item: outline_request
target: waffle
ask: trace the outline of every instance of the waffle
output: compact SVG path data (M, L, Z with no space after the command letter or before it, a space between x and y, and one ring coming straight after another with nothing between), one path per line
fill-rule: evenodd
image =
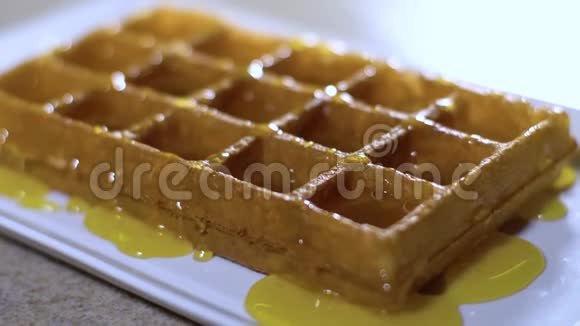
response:
M355 301L397 309L415 289L442 271L448 264L514 215L514 211L529 197L547 187L577 147L570 134L568 116L555 106L534 104L528 100L463 85L393 67L384 61L353 53L336 52L329 46L251 32L202 14L171 9L160 9L125 21L119 28L97 30L72 45L24 63L0 76L0 125L3 129L2 163L38 176L56 188L87 198L112 201L111 191L118 185L118 198L149 223L162 223L219 255L258 271L281 274L334 290ZM94 175L95 168L104 166L110 172ZM159 179L171 181L161 186Z

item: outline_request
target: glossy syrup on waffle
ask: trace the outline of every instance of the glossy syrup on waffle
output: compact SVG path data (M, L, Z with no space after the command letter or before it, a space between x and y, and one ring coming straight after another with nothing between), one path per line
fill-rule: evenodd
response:
M131 182L120 187L124 196L104 202L86 202L76 197L67 204L70 211L84 214L86 228L116 245L124 253L141 258L191 255L202 261L213 257L205 242L215 243L218 254L260 271L280 274L294 257L301 257L302 271L326 270L332 278L315 279L338 291L360 285L369 293L342 291L342 295L370 303L400 304L410 294L411 305L428 315L432 305L451 322L457 318L457 304L503 296L503 292L474 291L475 299L453 290L456 276L509 280L513 274L523 281L505 289L516 292L539 274L543 262L530 244L491 232L513 215L530 195L546 188L577 146L570 136L568 116L555 106L537 107L526 100L465 87L390 66L383 61L319 45L249 32L202 14L161 9L125 22L120 28L98 30L73 45L25 63L0 77L0 143L5 161L22 161L25 173L34 168L50 184L74 195L73 182L87 183L91 167L112 159L113 147L123 149L130 169L149 159L156 167L176 163L186 167L194 181L210 170L211 185L218 188L226 181L234 182L233 201L211 200L196 193L192 203L160 197L151 177L145 177L143 202L126 201ZM425 295L411 295L414 284L442 272L451 258L466 249L487 236L493 239L473 266L482 267L444 275L450 286L436 301ZM6 173L7 180L14 180L1 191L28 207L51 211L59 208L46 197L50 187ZM286 278L272 276L257 284L248 297L248 310L263 322L274 322L281 305L267 302ZM340 178L372 184L402 180L402 196L366 187L359 199L349 200L338 195L335 188ZM291 173L288 183L260 178L246 179L244 173L254 163L283 163ZM552 221L566 214L565 207L552 196L533 202L542 204L520 215ZM315 306L334 306L333 299L295 290L293 297L302 303L316 295ZM481 196L477 201L466 201L454 195L465 186L474 188ZM439 174L416 174L407 168L435 164ZM97 181L110 186L124 176L113 171ZM485 259L500 254L517 263L508 267ZM567 169L555 187L564 188L575 175ZM307 171L320 163L328 164L316 178ZM255 196L245 201L239 189L249 186ZM365 166L363 172L351 172L345 168L352 163ZM420 188L425 196L420 199L411 197L411 189ZM498 242L515 249L495 254ZM466 163L470 168L456 176L457 166ZM532 263L520 265L526 255ZM278 312L271 315L268 304ZM463 234L463 225L472 226ZM363 260L356 253L366 252Z

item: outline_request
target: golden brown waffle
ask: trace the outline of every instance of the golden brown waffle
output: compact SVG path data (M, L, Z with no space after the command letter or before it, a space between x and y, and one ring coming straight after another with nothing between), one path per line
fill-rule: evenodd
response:
M430 79L412 72L395 69L382 61L355 54L342 54L325 47L249 32L197 13L161 9L126 22L120 30L98 30L70 47L25 63L0 77L0 128L5 128L2 161L37 175L59 189L89 197L107 197L90 190L91 181L108 190L122 179L120 201L126 201L143 219L172 227L199 245L207 246L219 255L259 271L286 274L339 291L351 299L393 307L403 302L410 292L441 271L446 265L512 216L515 209L531 195L545 188L577 146L570 135L567 115L550 106L535 108L524 99L509 99L505 95L465 88L441 79ZM114 166L121 151L123 166L92 179L95 168L104 162ZM164 189L158 181L168 177L168 165L184 178L170 178ZM269 167L286 167L288 175L267 171Z

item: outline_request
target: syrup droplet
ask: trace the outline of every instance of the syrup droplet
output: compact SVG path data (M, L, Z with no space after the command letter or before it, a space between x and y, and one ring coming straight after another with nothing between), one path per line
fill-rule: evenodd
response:
M73 159L69 162L69 169L72 171L76 171L78 169L80 162L77 158Z
M64 94L62 98L62 102L65 104L72 104L74 100L74 96L71 94Z
M336 154L338 150L335 148L330 148L325 151L329 154Z
M257 130L264 134L281 134L283 133L279 126L277 124L273 123L268 123L270 124L260 124L256 125Z
M8 130L4 128L0 128L0 145L1 145L5 144L9 136L9 132Z
M66 208L68 212L75 213L85 213L89 210L90 206L90 204L84 200L80 198L76 197L72 197L67 204Z
M563 202L559 199L553 199L546 204L536 217L537 219L547 221L551 221L560 219L566 216L568 212L567 208Z
M257 61L258 62L253 62L249 65L248 69L248 73L255 79L259 79L263 77L264 73L263 68L263 66L261 62Z
M452 98L444 98L436 101L436 106L442 111L451 113L456 111L456 108L455 103Z
M193 100L190 98L178 98L173 101L173 104L178 107L185 108L192 107L193 105Z
M525 206L522 207L519 213L522 217L529 219L536 219L546 221L552 221L564 218L567 214L567 208L563 202L559 198L557 194L548 193L544 193L536 196L527 202Z
M348 155L342 159L342 162L348 164L363 164L365 165L370 163L371 162L370 160L366 155L361 153L361 154Z
M213 252L209 250L201 249L196 249L193 256L194 260L201 262L206 262L212 259L214 256Z
M326 86L324 91L328 96L332 97L336 96L338 92L336 87L331 85L327 86Z
M215 154L211 155L206 159L209 164L217 164L221 163L221 158L219 154Z
M574 185L576 181L576 173L575 169L571 166L565 166L562 170L559 176L555 181L553 185L553 189L557 191L562 191L567 189Z
M108 132L108 128L105 126L95 126L94 128L93 126L93 131L97 134L101 134L106 133Z
M111 79L113 87L116 91L121 91L125 90L126 86L127 86L124 74L120 72L115 72L111 75Z

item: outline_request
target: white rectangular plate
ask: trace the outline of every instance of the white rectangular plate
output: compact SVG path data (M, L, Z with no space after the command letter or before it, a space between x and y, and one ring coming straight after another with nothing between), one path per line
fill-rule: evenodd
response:
M20 207L12 200L0 196L0 231L102 278L189 318L202 322L228 325L253 323L253 319L244 310L244 299L249 289L262 275L220 258L204 263L195 262L191 257L164 259L136 259L120 253L112 244L93 235L83 227L82 216L63 212L47 213L31 211ZM529 287L514 296L483 304L461 306L466 325L508 324L513 325L580 325L580 310L576 307L580 299L580 185L561 195L569 210L568 217L559 221L533 224L521 235L541 248L547 259L547 270ZM272 4L268 1L228 2L206 0L174 3L183 6L190 6L216 13L232 21L254 29L289 35L303 34L312 30L324 38L343 40L354 49L367 51L386 57L388 49L380 32L383 25L376 19L382 13L365 7L360 3L344 4L338 12L343 16L319 14L339 3L332 1L300 1L293 7ZM1 48L0 71L63 42L76 38L97 26L115 22L142 7L152 6L153 1L102 1L72 7L3 31L0 35ZM580 139L580 111L570 110L574 135ZM66 201L66 195L54 193L53 198L57 201ZM343 18L351 15L356 24L344 24ZM365 15L374 12L374 18L365 20ZM378 5L372 1L362 1L370 6ZM580 103L580 99L575 99L568 104Z

